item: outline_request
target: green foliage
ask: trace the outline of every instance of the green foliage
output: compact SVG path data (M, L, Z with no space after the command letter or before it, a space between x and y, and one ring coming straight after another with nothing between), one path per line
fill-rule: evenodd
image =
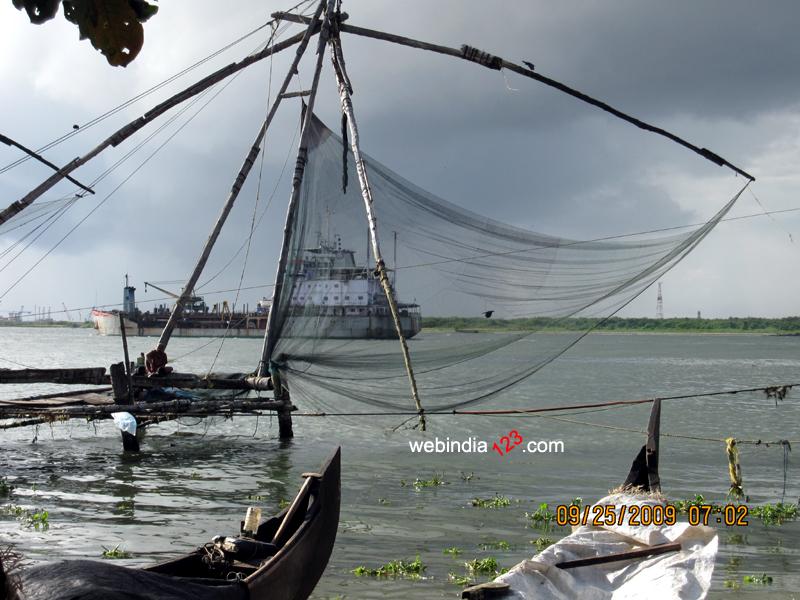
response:
M252 501L263 501L267 499L267 496L255 494L250 494L246 496L246 499Z
M462 551L460 548L456 547L450 547L443 550L443 554L449 554L453 556L461 555Z
M19 521L26 527L44 531L49 529L49 512L45 510L37 508L31 510L18 505L10 504L0 508L1 513L15 517Z
M800 333L800 317L788 317L776 319L753 317L734 317L723 319L671 318L661 319L612 317L599 325L596 330L600 331L623 332L638 331L642 332L699 333L778 333L785 334ZM451 317L423 317L422 324L425 329L496 331L537 331L548 332L571 331L584 331L596 325L596 320L588 318L555 318L543 317L510 319Z
M131 553L120 549L119 544L117 544L114 548L110 549L104 546L100 546L104 549L101 555L103 559L124 559L132 557Z
M537 510L532 513L525 512L525 516L530 522L529 526L547 530L551 529L556 517L555 513L550 509L547 503L541 503L537 509Z
M32 527L37 530L45 530L49 529L49 512L41 509L35 509L32 511L27 511L27 513L23 519L23 524L27 527Z
M543 536L531 541L530 543L536 546L537 552L541 552L542 551L551 545L555 543L555 540L551 539L551 538Z
M766 585L771 585L773 582L773 578L765 573L760 574L762 575L747 575L743 577L743 583L747 584Z
M738 581L731 579L727 579L725 580L724 581L724 586L726 589L737 590L741 589L741 585Z
M290 506L291 502L288 500L284 499L280 499L278 503L278 506L281 510Z
M377 577L388 577L399 578L420 579L427 567L421 561L419 555L412 561L399 560L391 561L374 569L360 565L351 571L358 577L368 576Z
M785 521L796 520L798 517L798 504L787 504L778 502L777 504L767 504L750 507L750 514L761 519L765 525L782 525Z
M442 475L434 474L432 478L427 480L417 478L410 484L417 492L425 488L442 486L447 484ZM401 480L400 483L403 487L409 485L405 480Z
M497 494L492 498L486 499L474 498L469 502L473 507L484 508L491 508L495 509L508 506L511 504L510 498Z
M64 16L66 20L78 26L80 39L89 39L93 46L104 54L109 64L113 66L127 66L137 56L143 45L144 39L143 28L141 24L157 13L158 7L145 0L63 0ZM13 4L17 9L26 11L32 24L40 24L55 17L62 0L13 0Z
M491 550L489 549L507 551L511 549L511 545L506 541L502 540L498 540L498 541L482 543L480 547L485 550Z
M690 506L712 506L716 508L720 508L723 506L706 500L702 494L695 494L694 498L677 500L673 503L679 513L686 514Z
M772 504L753 505L749 506L749 515L761 519L764 525L781 525L787 521L797 520L800 515L800 507L795 503L780 503ZM725 505L706 500L702 494L696 494L694 498L678 500L672 502L679 512L683 514L687 513L690 506L712 506L715 513L718 510L723 511Z
M463 587L470 585L474 581L471 577L464 575L460 575L450 572L448 575L448 581L456 585Z

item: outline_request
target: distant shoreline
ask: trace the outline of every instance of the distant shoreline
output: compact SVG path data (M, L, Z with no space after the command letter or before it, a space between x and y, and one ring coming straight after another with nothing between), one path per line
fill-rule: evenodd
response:
M789 336L800 335L800 317L769 318L753 317L733 317L724 319L670 318L660 319L613 317L597 325L597 319L585 318L572 318L560 319L547 317L512 319L445 317L423 317L422 322L423 331L432 332L460 332L464 333L521 332L556 333L583 332L594 328L593 333L688 334L785 335Z
M688 334L800 336L800 317L789 317L774 319L753 317L721 319L693 319L685 318L657 319L612 317L594 329L591 334ZM557 319L551 318L513 319L497 319L450 317L422 317L422 333L523 333L527 332L548 333L582 333L592 328L597 320L585 318ZM5 320L0 322L0 327L51 328L93 328L92 322L52 321L17 322Z
M0 322L0 327L14 327L37 328L93 328L93 324L89 322L54 321L50 322L37 321L27 322L19 322L4 320Z

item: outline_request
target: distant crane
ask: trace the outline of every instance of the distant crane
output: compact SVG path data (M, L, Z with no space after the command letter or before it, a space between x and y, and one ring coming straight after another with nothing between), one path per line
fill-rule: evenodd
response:
M62 302L62 306L64 310L65 315L66 315L68 321L72 321L72 319L69 311L66 306L66 304Z

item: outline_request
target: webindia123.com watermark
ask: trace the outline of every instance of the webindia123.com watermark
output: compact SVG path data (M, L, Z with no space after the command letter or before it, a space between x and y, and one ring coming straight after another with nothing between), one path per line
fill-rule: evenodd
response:
M462 453L479 453L483 454L495 452L500 456L504 456L516 450L523 453L556 454L565 452L565 446L563 440L525 440L515 428L506 435L502 435L496 440L481 440L475 436L471 436L465 439L452 439L448 437L443 438L436 437L432 440L408 440L409 448L412 453L435 454Z

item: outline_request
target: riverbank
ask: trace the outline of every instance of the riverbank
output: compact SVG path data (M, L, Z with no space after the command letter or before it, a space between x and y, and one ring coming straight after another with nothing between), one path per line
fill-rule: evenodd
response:
M756 317L732 317L725 319L671 318L659 319L613 317L595 326L597 319L583 318L531 318L509 319L448 317L423 317L422 326L424 332L460 332L467 333L516 332L532 332L553 333L582 332L593 328L596 333L647 333L698 334L753 334L800 335L800 316L773 319Z

